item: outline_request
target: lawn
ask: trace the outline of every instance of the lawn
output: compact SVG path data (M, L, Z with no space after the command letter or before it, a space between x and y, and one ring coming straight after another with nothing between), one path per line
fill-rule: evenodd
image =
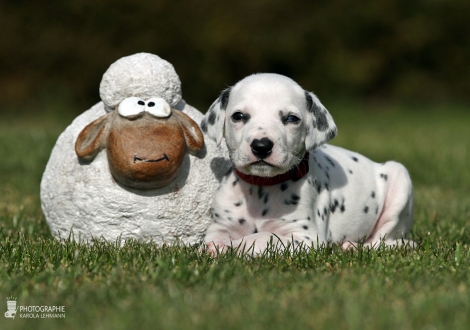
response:
M333 143L362 153L379 162L391 159L401 162L409 169L415 188L415 218L412 236L420 246L415 250L382 247L376 250L343 251L335 245L324 246L315 250L289 252L252 259L242 259L231 254L215 259L198 252L198 246L169 246L157 247L150 243L128 242L121 248L119 242L96 241L91 247L66 240L60 242L51 237L40 208L39 183L51 150L58 136L72 119L39 114L14 116L10 114L0 117L0 290L4 300L0 305L2 313L7 311L6 298L14 295L21 306L65 306L65 319L11 319L0 316L0 329L129 329L264 329L470 329L470 323L470 157L470 112L465 106L453 105L413 106L342 104L329 105L340 132Z

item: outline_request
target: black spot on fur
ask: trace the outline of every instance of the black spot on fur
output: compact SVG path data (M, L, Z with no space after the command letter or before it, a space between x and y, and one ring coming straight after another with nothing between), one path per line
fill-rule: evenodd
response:
M388 175L386 174L382 174L381 172L380 177L383 178L386 182L388 178Z
M311 112L312 110L313 100L310 94L306 91L304 91L306 100L306 104L307 110Z
M225 211L224 209L225 213L230 213L230 211L226 209Z
M348 171L350 172L348 173L353 174L353 171L351 170Z
M209 125L214 125L216 120L216 113L212 110L214 109L212 109L209 114L208 121Z
M300 243L300 241L298 240L296 240L294 241L296 245L299 245Z
M268 203L269 198L269 194L267 193L266 192L264 199L264 204Z
M373 198L375 198L375 191L372 191L371 196Z
M268 213L269 209L268 210L267 208L262 211L262 216L264 216Z
M325 206L323 212L326 216L327 212L327 208Z
M356 162L358 162L358 158L354 156L352 156L352 159Z
M305 230L308 230L308 226L305 225L301 227Z
M232 221L234 220L230 217L226 218L230 221Z
M238 177L232 182L233 186L234 186L239 182L239 178Z
M330 206L330 212L333 213L336 211L336 207L338 207L333 203L331 203Z
M218 218L219 217L221 216L217 213L215 213L214 216Z
M316 120L317 129L322 132L327 130L329 128L328 119L327 121L326 111L319 107L317 104L313 103L310 109L314 116ZM333 135L334 137L334 132Z
M233 167L230 167L224 175L225 177L229 176L232 172L233 171Z
M207 133L207 124L204 118L201 122L200 126L202 131L205 133Z
M283 202L283 204L288 205L297 205L298 203L297 201L289 200L285 199Z
M320 210L318 208L317 210L317 215L320 216L321 216Z
M330 130L327 134L326 139L327 141L333 139L337 134L337 128L335 127L334 129Z
M377 206L375 210L375 214L378 214L379 209L378 206Z
M297 205L300 199L300 196L299 196L295 194L291 194L290 199L290 200L285 199L283 203L287 205Z
M310 240L311 240L309 236L304 236L305 239Z
M228 105L230 93L231 91L231 87L226 89L221 93L219 100L220 98L221 105L221 107L220 105L221 110L226 110L227 105Z
M311 127L309 126L307 126L306 129L306 134L307 136L310 135L311 131ZM312 149L314 149L318 146L317 145L315 142L314 145L313 144ZM316 125L312 126L315 127L315 126Z
M309 217L308 215L307 220L310 221L311 219L310 215Z
M240 218L238 221L240 225L242 225L246 223L246 220L244 218Z
M261 199L264 195L264 190L262 186L258 186L258 198Z
M369 209L368 205L367 207L366 205L363 210L365 212L363 213L368 213Z
M335 165L333 161L328 157L325 157L325 159L333 166L331 167L335 167Z
M238 207L242 205L243 203L243 201L241 200L233 205L237 206L235 207Z
M317 181L315 182L317 193L320 193L321 191L321 189L322 187L320 182Z
M284 183L282 183L280 187L282 191L284 191L288 188L288 184Z
M258 228L257 230L256 226L253 232L254 233L258 233Z
M345 206L343 203L340 207L340 211L343 213L345 210Z

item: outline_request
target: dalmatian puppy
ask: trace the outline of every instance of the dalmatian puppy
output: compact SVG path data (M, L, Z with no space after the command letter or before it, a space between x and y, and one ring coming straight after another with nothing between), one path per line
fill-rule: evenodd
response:
M316 96L306 91L290 78L276 74L256 74L247 77L224 91L212 105L201 122L201 127L208 137L220 144L224 136L234 166L223 178L214 198L211 214L213 220L204 237L208 252L225 251L229 246L252 249L255 254L263 253L269 242L293 247L299 245L315 246L327 242L337 242L347 249L361 242L370 247L377 247L381 241L388 245L415 244L407 239L412 224L413 196L412 184L408 173L404 166L394 161L378 164L359 154L339 147L324 144L337 135L337 129L332 117Z

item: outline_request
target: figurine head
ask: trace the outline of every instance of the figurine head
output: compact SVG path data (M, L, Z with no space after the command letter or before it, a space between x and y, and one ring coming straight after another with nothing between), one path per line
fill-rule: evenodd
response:
M128 97L121 102L115 110L102 116L86 126L81 132L76 140L75 149L77 156L84 161L92 161L101 150L106 148L110 171L115 179L126 186L139 189L151 189L164 187L173 181L178 174L187 151L193 155L202 149L204 145L203 135L198 126L192 119L181 111L172 109L164 99L156 97L145 99L137 97Z

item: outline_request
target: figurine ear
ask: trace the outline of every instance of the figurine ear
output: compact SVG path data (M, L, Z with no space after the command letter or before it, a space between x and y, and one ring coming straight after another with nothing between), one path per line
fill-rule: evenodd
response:
M80 160L91 161L95 158L98 153L105 147L105 138L107 135L109 124L110 123L115 112L111 112L100 117L94 121L89 124L82 130L77 138L75 145L75 151L77 155Z
M306 104L308 112L307 131L305 142L306 150L312 151L333 138L337 135L337 128L331 115L316 96L315 94L305 91Z
M183 131L186 142L186 145L190 154L194 155L201 150L204 146L204 138L202 133L199 127L195 121L191 119L188 115L179 110L172 110L172 114L177 117L181 127Z
M224 135L225 122L226 114L226 109L229 102L229 98L231 90L231 87L222 92L218 99L213 103L205 115L201 123L201 128L203 132L207 134L208 137L216 142L218 147L221 142Z

